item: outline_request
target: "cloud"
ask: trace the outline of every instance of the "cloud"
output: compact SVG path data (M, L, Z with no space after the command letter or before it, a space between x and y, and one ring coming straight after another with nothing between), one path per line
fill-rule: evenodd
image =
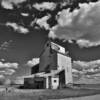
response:
M56 4L52 2L44 2L42 3L37 3L33 4L33 7L37 9L38 10L43 11L47 9L50 10L54 10L56 8Z
M17 5L17 4L27 1L25 0L2 0L1 3L1 4L3 8L12 10L13 9L13 5Z
M50 15L46 15L48 16L45 16L39 19L37 19L36 24L38 24L41 28L45 28L47 30L50 28L48 23L47 22L47 21L50 17Z
M76 40L76 43L81 47L87 47L96 46L100 45L100 33L99 35L100 29L100 9L100 1L91 3L89 0L90 3L78 3L78 1L77 2L75 2L79 4L79 8L74 8L73 6L73 11L71 11L71 7L75 4L73 4L74 1L70 2L72 3L72 6L68 6L69 2L64 1L62 2L57 3L49 2L36 3L29 1L24 6L19 3L21 3L27 1L25 0L2 0L1 3L2 7L6 9L10 9L14 11L16 11L16 13L12 12L9 11L8 14L9 16L14 18L8 18L6 21L6 26L13 28L16 31L20 33L26 34L28 33L30 29L35 28L39 29L41 28L45 28L46 30L50 30L49 35L49 37L62 39L69 40ZM15 16L19 16L20 20L16 22L16 19L14 22L10 22L18 17ZM47 9L51 12L48 12L48 15L43 12L42 11L46 9ZM19 5L15 7L18 9L20 9L20 12L13 8L14 5ZM38 14L33 13L33 15L32 16L33 8L36 12L37 11ZM53 22L53 21L54 19L58 21L56 22ZM55 26L52 26L57 23L58 22L59 23ZM28 21L28 17L29 19L28 24L26 20L27 19ZM58 10L57 11L57 6L60 9ZM40 12L41 11L41 15L40 17ZM3 16L3 13L0 15ZM41 10L39 11L39 12L36 10ZM3 23L0 24L1 25L3 25ZM79 2L83 2L82 1L79 1ZM84 2L86 2L87 1L83 1ZM52 11L52 12L50 11L51 9ZM23 24L23 25L20 24L24 23ZM48 24L51 23L51 25ZM54 15L52 14L55 13ZM26 26L23 26L24 25ZM39 26L41 27L38 27Z
M83 46L87 47L100 45L100 1L96 2L90 3L89 4L85 3L79 4L80 9L74 9L71 13L70 8L66 9L63 10L58 13L57 17L58 25L56 25L55 29L50 31L49 36L52 36L54 38L53 36L55 36L60 39L72 40L76 40L80 47L82 44L82 48ZM56 35L51 35L51 34L55 34Z
M7 41L5 41L1 44L0 49L1 50L6 50L10 45L13 41L11 40Z
M4 61L4 62L0 62L0 75L6 76L5 75L11 75L15 73L17 68L18 68L18 65L20 65L18 63L10 63L10 62L6 62ZM4 62L5 62L5 63Z
M49 35L48 33L49 38L53 38L53 39L57 38L57 35L54 33L58 27L57 25L55 26L54 26L51 28L50 29Z
M75 77L81 76L80 77L78 80L83 78L84 77L87 79L93 79L91 78L95 79L99 79L100 75L100 60L95 60L93 61L88 61L90 62L82 61L73 61L73 70L72 68L73 75L74 77L77 73L78 76Z
M100 45L100 41L96 42L90 42L89 40L81 39L79 40L76 41L76 42L81 48L85 47L89 48L88 47L96 46Z
M72 69L72 73L78 73L80 72L76 69Z
M0 70L0 74L6 73L5 72L5 70Z
M73 41L72 40L68 40L69 43L73 43ZM64 39L64 41L65 41L65 40Z
M0 62L0 68L12 68L17 69L19 64L17 63L13 63L5 62L7 63Z
M21 15L26 17L30 15L27 13L21 13Z
M0 58L0 61L4 62L6 60L2 58L1 60Z
M95 68L100 66L100 60L96 60L92 61L88 61L90 62L82 61L73 61L73 68L75 68L75 66L79 67L83 69L90 69Z
M3 69L5 70L0 70L0 74L3 75L11 75L16 72L15 71L14 69Z
M4 75L0 75L0 79L6 78L4 76Z
M4 75L11 75L15 73L15 70L13 69L6 69Z
M39 58L33 58L33 59L28 61L27 64L29 67L33 67L34 65L39 64L40 60Z
M6 25L7 26L11 27L16 31L20 33L26 34L30 31L28 29L22 26L15 23L7 22Z

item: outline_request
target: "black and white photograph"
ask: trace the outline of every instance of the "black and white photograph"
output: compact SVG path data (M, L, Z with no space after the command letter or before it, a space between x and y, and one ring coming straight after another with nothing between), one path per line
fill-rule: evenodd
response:
M100 0L0 0L0 100L100 100Z

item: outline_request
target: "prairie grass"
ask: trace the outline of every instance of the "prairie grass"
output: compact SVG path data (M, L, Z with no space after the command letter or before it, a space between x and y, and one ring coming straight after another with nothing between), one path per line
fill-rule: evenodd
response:
M77 89L65 88L67 89L53 90L41 90L43 89L39 90L34 90L30 89L32 90L28 89L30 90L26 89L28 90L25 89L21 90L17 89L13 89L13 90L7 92L5 91L0 92L0 100L46 100L51 99L55 99L59 100L57 99L68 98L66 99L65 100L69 99L67 100L71 100L72 97L73 99L77 97L81 97L95 95L100 94L100 90L92 89Z

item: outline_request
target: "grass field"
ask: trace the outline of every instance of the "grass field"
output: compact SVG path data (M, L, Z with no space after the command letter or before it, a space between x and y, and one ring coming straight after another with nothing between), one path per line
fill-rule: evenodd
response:
M91 96L95 95L100 94L100 90L92 89L74 89L68 88L68 89L52 90L27 90L29 89L25 90L26 89L22 90L21 90L13 88L8 91L4 91L6 90L3 88L1 88L0 91L0 100L47 100L51 99L50 100L54 99L55 100L55 99L59 100L57 99L64 100L62 99L67 100L84 100L81 98L87 98L84 96L89 96L89 98L91 98ZM93 100L93 99L83 99L86 100ZM99 96L100 98L100 95L98 95ZM100 100L100 99L97 99L98 100ZM95 100L96 100L95 98L94 100ZM67 99L64 99L65 98Z
M60 100L100 100L100 95L94 95L92 96L79 97L73 98L59 99ZM57 99L48 99L51 100L59 100Z

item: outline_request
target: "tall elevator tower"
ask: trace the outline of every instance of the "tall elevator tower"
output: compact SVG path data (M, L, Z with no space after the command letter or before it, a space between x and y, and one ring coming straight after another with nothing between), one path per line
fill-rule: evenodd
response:
M43 51L40 56L39 73L40 72L44 72L49 73L53 71L58 71L56 70L61 71L63 70L64 72L64 77L61 78L65 78L65 84L72 83L73 83L72 72L72 64L71 59L66 53L65 48L57 44L50 41L48 41L45 45Z

